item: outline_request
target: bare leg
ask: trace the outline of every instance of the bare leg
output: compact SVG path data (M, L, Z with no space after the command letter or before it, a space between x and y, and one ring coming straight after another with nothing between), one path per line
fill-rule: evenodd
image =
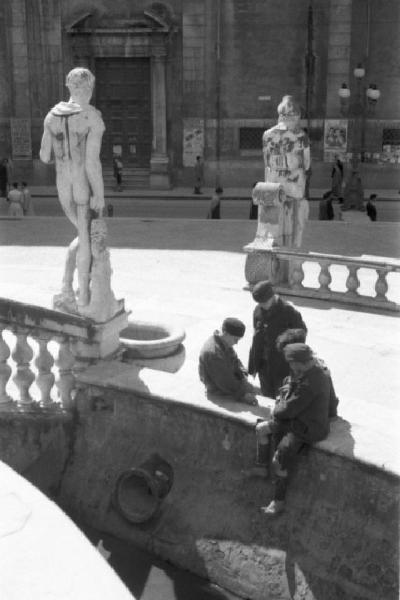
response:
M86 306L90 302L89 280L91 257L89 224L89 209L87 205L77 205L77 214L78 234L79 242L77 252L77 259L76 261L78 272L79 293L78 302L78 306Z
M68 171L67 173L59 173L57 177L57 185L60 202L65 214L74 226L78 229L77 214L76 207L72 195L71 179ZM73 279L76 266L76 261L79 239L77 236L71 243L68 248L62 284L62 294L68 301L75 302L75 298L73 288Z
M76 266L78 246L79 244L79 239L77 236L71 243L68 248L62 284L62 293L72 298L74 296L73 285L73 279Z

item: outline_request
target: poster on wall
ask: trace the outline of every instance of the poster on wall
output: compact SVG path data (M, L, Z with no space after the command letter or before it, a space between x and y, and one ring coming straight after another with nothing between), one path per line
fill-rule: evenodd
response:
M30 119L22 118L10 118L10 124L11 132L12 152L13 158L32 158L31 128L31 123Z
M204 121L201 119L193 119L184 119L183 140L183 166L188 167L194 167L196 160L196 156L203 156L204 152Z
M336 155L342 160L346 160L347 146L348 121L344 119L340 120L325 120L324 133L324 161L329 162L333 162Z
M383 144L382 148L382 152L380 156L380 163L389 163L393 164L400 163L400 144Z

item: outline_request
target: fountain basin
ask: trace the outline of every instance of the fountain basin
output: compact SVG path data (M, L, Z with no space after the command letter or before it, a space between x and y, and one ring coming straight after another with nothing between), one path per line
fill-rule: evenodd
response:
M177 351L180 347L182 342L185 338L185 331L174 324L136 320L137 319L129 319L127 327L120 332L120 341L124 350L125 355L128 359L141 358L157 358L169 356Z

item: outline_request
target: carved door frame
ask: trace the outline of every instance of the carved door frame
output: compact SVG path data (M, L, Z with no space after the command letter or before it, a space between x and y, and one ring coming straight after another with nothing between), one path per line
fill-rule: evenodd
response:
M150 163L150 187L164 189L170 188L169 163L167 148L166 64L167 50L167 41L170 27L152 14L145 12L145 17L139 23L134 21L130 27L113 27L111 22L109 27L87 27L85 22L91 14L87 13L72 25L66 28L68 43L72 58L73 65L85 66L95 72L95 64L96 58L150 58L151 86L152 140L152 149Z

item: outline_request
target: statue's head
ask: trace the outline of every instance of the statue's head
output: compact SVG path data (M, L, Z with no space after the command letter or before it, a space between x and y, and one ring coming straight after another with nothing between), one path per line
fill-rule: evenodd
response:
M95 81L95 76L87 69L82 67L78 67L71 70L68 74L66 78L66 85L70 92L71 96L78 96L83 97L89 101L92 95Z
M300 118L301 114L300 106L294 98L293 96L289 95L285 95L282 99L281 103L278 106L277 110L279 117L286 117L293 118L295 117Z

